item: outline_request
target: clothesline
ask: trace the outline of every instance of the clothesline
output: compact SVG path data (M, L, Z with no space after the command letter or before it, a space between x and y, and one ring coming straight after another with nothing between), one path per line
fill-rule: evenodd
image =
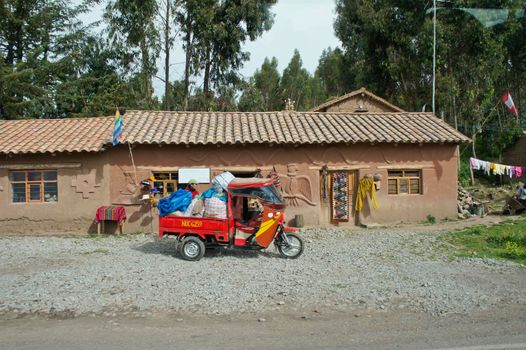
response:
M500 164L486 161L478 159L471 157L470 160L470 165L471 169L478 170L482 170L488 175L492 174L497 175L507 175L511 178L516 177L521 177L523 173L526 169L520 166L513 166Z

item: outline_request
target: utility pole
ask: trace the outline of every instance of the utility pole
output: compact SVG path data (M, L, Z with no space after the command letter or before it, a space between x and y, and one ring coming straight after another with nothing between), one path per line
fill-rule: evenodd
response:
M435 100L436 80L436 57L437 47L436 49L437 43L437 4L436 0L433 0L433 92L432 96L433 96L432 106L433 114L435 114Z

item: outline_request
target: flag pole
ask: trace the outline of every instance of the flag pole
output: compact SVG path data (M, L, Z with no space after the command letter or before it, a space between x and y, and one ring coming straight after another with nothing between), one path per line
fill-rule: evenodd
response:
M136 187L138 184L138 180L137 175L136 168L133 155L132 148L130 143L128 140L127 144L128 144L130 156L132 163L134 173L135 183Z
M118 106L115 107L116 113L114 129L113 134L113 144L114 146L121 142L123 134L123 123ZM139 183L138 181L136 169L131 145L129 141L124 141L128 144L129 152L132 163L134 175L135 184L137 187Z

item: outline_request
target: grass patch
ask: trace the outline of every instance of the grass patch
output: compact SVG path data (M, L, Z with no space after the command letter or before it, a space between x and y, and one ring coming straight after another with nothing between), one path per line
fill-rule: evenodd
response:
M510 260L519 263L526 265L526 219L519 219L521 220L507 221L489 227L483 226L476 226L458 231L450 232L440 235L441 239L454 246L456 256L484 257Z

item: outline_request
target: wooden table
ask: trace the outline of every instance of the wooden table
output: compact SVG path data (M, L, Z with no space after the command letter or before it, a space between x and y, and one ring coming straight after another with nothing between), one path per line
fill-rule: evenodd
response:
M120 234L123 234L123 226L125 222L126 218L126 212L124 206L102 206L97 209L95 220L97 224L97 234L101 234L101 225L104 233L104 221L108 220L109 221L117 221L118 226Z

